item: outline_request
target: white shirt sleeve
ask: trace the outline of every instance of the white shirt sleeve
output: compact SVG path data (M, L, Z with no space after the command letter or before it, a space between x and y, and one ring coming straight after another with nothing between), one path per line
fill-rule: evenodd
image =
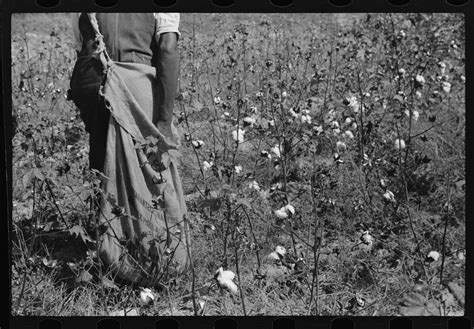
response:
M160 34L168 32L175 32L179 38L180 34L179 30L180 14L178 13L154 13L156 24L156 29L155 34L158 41Z

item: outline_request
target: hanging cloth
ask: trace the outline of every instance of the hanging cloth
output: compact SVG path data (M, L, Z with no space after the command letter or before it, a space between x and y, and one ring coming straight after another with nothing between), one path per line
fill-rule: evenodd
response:
M148 65L136 63L113 62L108 54L94 13L88 13L89 19L94 30L96 46L93 55L101 64L104 70L104 79L99 91L110 113L104 166L103 195L100 206L100 225L106 229L99 242L100 257L108 266L113 274L126 281L143 286L155 286L167 277L185 272L189 264L188 243L185 233L185 222L186 208L181 183L176 164L179 144L178 139L162 134L152 122L153 113L157 111L157 93L156 68Z

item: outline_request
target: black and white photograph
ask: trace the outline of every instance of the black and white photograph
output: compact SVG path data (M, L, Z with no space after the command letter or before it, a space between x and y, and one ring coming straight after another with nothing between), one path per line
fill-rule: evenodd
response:
M12 149L11 278L11 316L463 316L465 312L465 195L466 191L465 158L465 16L460 13L85 13L14 13L11 17L11 145Z

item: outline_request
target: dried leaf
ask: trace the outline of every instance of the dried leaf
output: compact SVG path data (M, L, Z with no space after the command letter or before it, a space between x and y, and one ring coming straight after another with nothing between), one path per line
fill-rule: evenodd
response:
M82 270L79 274L75 279L76 284L77 283L84 282L89 282L93 278L91 274L86 270Z
M103 276L101 279L101 283L104 287L112 289L119 290L119 288L114 282L107 278L108 277Z

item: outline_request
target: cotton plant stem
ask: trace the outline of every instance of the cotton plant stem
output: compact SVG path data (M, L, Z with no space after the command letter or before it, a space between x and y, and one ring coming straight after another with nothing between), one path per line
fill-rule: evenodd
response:
M445 262L446 244L446 239L448 223L451 214L450 210L451 204L450 206L451 198L451 190L450 186L451 181L450 172L449 170L446 178L447 184L446 182L447 188L447 203L445 219L443 236L442 241L442 251L441 256L442 258L440 270L439 269L440 275L440 285L442 285L443 279L443 275Z

